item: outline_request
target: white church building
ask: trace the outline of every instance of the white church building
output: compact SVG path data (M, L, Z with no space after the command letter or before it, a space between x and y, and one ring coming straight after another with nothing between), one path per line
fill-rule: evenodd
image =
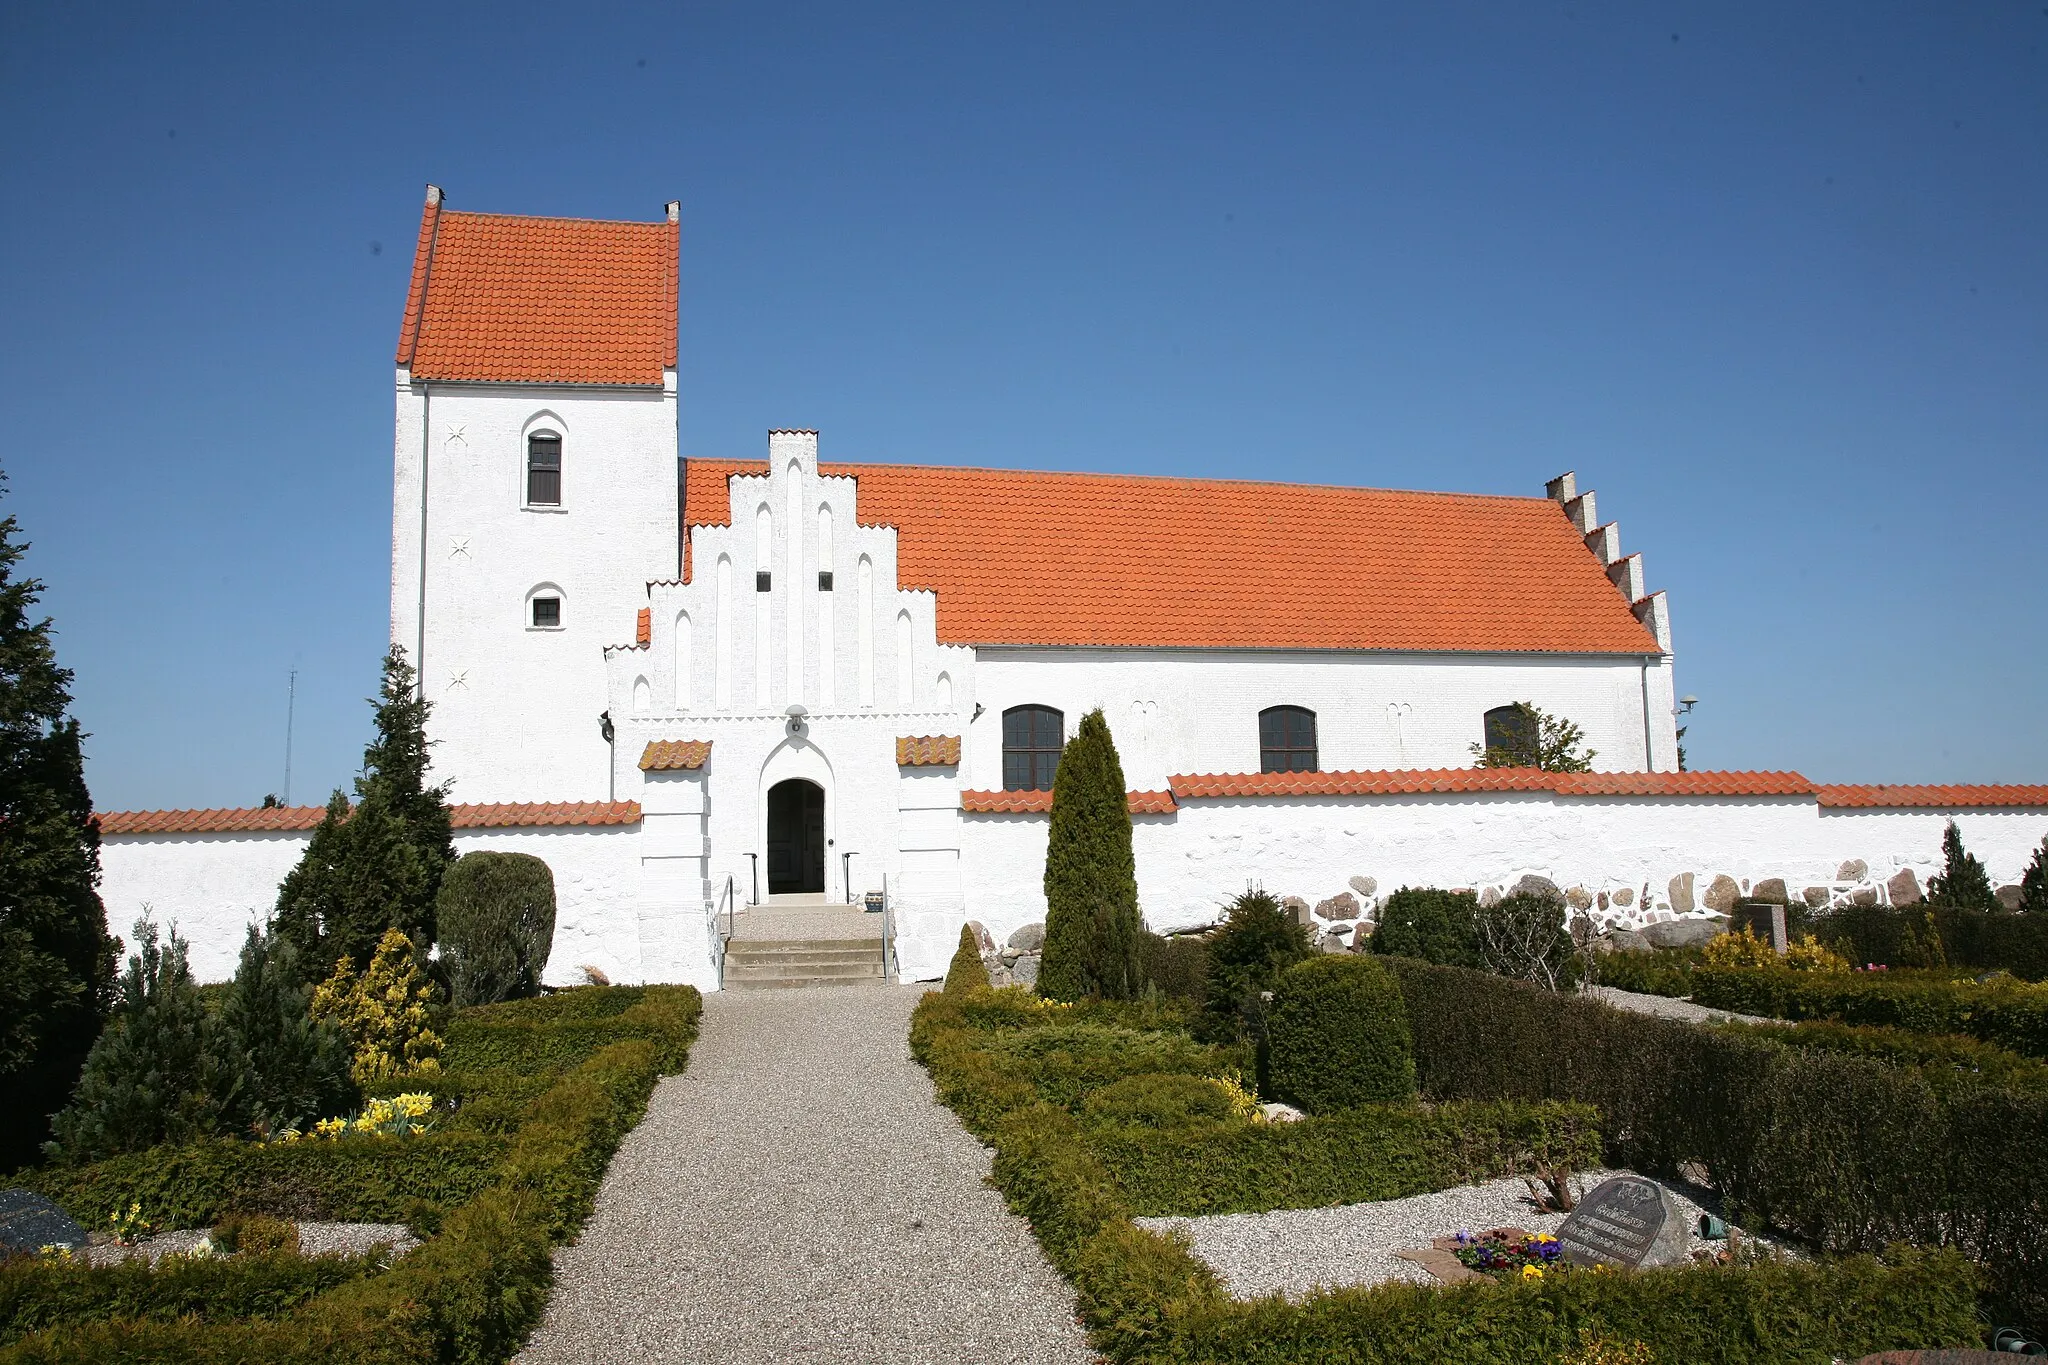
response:
M1342 924L1403 884L1495 888L1540 875L1598 917L1629 925L1694 912L1778 882L1813 902L1917 897L1951 816L1999 881L2013 881L2048 828L2048 787L1827 787L1794 774L1679 772L1671 626L1664 599L1570 473L1527 497L973 468L970 446L949 466L822 461L818 432L779 429L743 458L681 459L678 447L678 205L652 223L455 213L429 188L396 352L390 623L431 700L435 771L455 802L458 847L534 851L554 868L561 909L548 979L677 980L718 987L723 929L744 906L852 902L885 891L902 975L938 975L966 919L1001 937L1044 916L1041 882L1051 781L1061 744L1087 710L1104 710L1130 783L1142 909L1155 930L1203 924L1250 882L1305 899ZM202 975L227 975L245 922L265 913L321 812L313 808L103 814L108 915L118 930L144 901L182 923ZM1475 768L1473 753L1523 700L1580 725L1597 771L1573 776Z

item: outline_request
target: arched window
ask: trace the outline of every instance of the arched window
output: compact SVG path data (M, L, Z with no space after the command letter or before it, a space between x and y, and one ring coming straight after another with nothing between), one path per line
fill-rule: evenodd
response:
M527 445L527 504L537 506L560 506L562 499L562 439L558 433L538 431L529 435Z
M1485 711L1483 718L1483 740L1485 749L1502 751L1515 760L1515 766L1537 766L1537 737L1531 712L1519 704L1512 703Z
M1317 771L1318 767L1316 717L1312 711L1301 707L1284 705L1267 708L1259 713L1261 772Z
M1062 711L1048 707L1026 704L1006 710L1003 716L1003 785L1005 790L1050 790L1053 786L1064 740Z

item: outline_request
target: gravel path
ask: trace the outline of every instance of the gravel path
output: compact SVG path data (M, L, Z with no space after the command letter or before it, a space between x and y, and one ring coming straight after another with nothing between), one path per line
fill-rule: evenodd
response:
M1298 1297L1314 1288L1372 1284L1393 1280L1437 1283L1423 1266L1394 1257L1396 1251L1427 1247L1433 1237L1505 1226L1555 1233L1565 1215L1536 1213L1522 1180L1509 1178L1396 1200L1325 1208L1181 1218L1139 1218L1137 1223L1154 1231L1185 1230L1195 1253L1217 1272L1234 1298L1251 1299L1275 1293ZM1574 1188L1583 1193L1617 1171L1588 1171L1575 1178ZM1702 1208L1676 1189L1672 1192L1689 1225L1695 1225ZM1711 1245L1694 1238L1694 1249Z
M1747 1022L1771 1022L1761 1017L1708 1008L1686 1000L1601 986L1590 986L1583 991L1585 995L1621 1009L1644 1014L1690 1022L1719 1022L1733 1020Z
M1088 1362L1094 1359L1074 1318L1073 1293L1044 1260L1026 1227L984 1183L990 1156L934 1098L928 1077L907 1055L908 1019L921 990L880 985L715 994L706 997L703 1030L686 1074L661 1081L646 1116L617 1152L580 1242L556 1251L557 1281L544 1321L520 1359L526 1362L990 1362Z

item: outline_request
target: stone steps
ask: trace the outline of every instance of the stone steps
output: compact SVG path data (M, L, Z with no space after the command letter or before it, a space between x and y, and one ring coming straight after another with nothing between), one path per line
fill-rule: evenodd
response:
M771 989L821 985L853 985L885 979L882 964L882 940L878 934L871 937L731 939L727 942L723 984L730 989Z

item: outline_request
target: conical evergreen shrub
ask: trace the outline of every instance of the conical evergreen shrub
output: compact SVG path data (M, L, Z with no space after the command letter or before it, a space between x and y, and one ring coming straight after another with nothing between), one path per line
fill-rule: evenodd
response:
M2044 838L2042 845L2037 849L2022 877L2019 910L2026 913L2048 913L2048 838Z
M1957 908L1996 912L2000 909L1984 864L1965 850L1957 823L1951 819L1946 826L1943 837L1944 870L1929 880L1929 903Z
M444 788L425 786L428 745L424 729L431 705L416 695L416 676L401 647L394 646L385 661L380 696L373 701L377 735L367 747L354 810L338 789L299 864L283 882L272 923L299 950L309 977L324 977L343 956L367 963L387 930L397 929L424 955L435 942L435 903L442 878L454 855Z
M440 965L449 987L451 1003L459 1007L537 995L551 949L556 915L555 887L550 869L540 858L520 853L481 851L462 856L447 870L437 900L437 916L441 939Z
M1105 718L1099 708L1084 715L1073 738L1066 742L1055 778L1044 883L1047 905L1046 934L1037 986L1041 996L1071 1002L1085 997L1128 998L1142 992L1142 918L1138 906L1128 798L1120 762Z
M949 966L943 988L948 994L972 989L989 987L991 982L981 956L978 939L971 925L963 925L958 946Z
M220 1028L202 1002L187 965L187 944L172 928L168 944L160 944L157 926L146 917L133 927L138 951L129 957L109 1023L93 1045L71 1104L55 1117L51 1156L68 1161L88 1161L171 1142L195 1141L217 1134L236 1100L236 1070Z
M252 1137L305 1128L312 1120L346 1113L359 1096L350 1074L352 1057L348 1041L334 1025L310 1016L311 985L300 973L298 953L289 939L275 933L266 934L250 926L235 977L220 1007L219 1023L229 1058L240 1073L230 1127Z
M109 935L97 885L100 842L83 773L79 723L69 716L71 672L57 666L49 618L33 618L44 584L15 574L28 546L18 539L18 523L10 516L0 520L0 1096L0 1173L32 1162L50 1133L50 1116L65 1106L106 1019L118 958L118 942Z

